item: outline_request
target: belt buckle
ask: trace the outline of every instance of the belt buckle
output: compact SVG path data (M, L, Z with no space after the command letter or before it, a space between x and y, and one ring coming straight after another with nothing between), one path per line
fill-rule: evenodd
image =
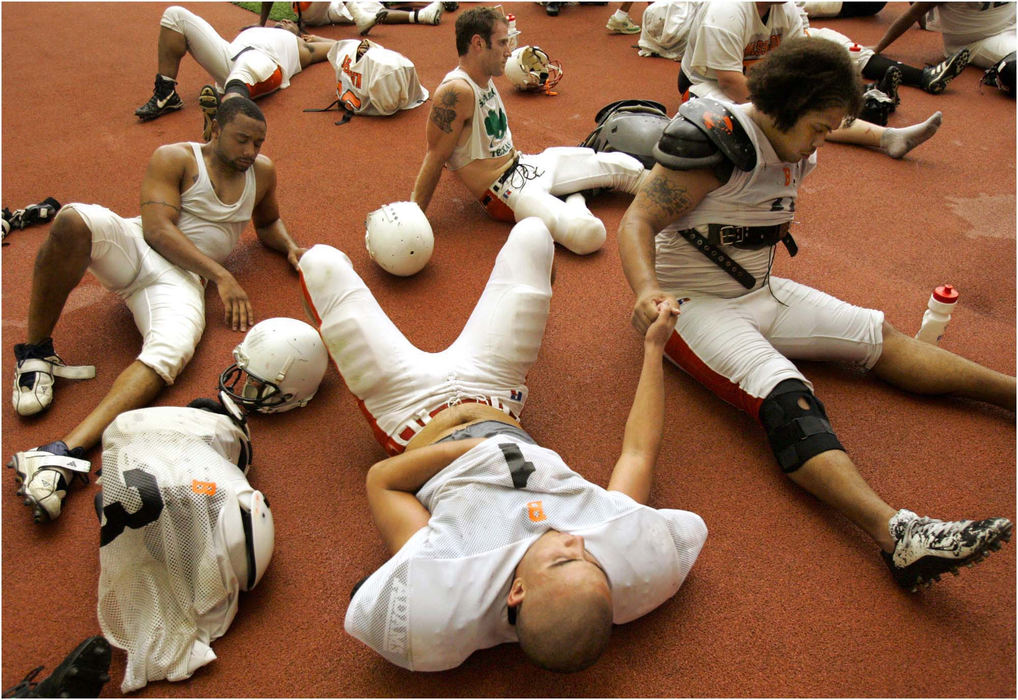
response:
M723 245L730 245L742 242L745 238L745 227L733 225L722 225L718 231L719 242Z

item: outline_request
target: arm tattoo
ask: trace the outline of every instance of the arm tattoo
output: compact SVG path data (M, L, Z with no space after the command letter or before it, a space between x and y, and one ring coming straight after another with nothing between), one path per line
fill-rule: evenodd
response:
M457 95L451 90L442 96L442 105L434 105L431 114L431 121L440 129L447 134L452 132L451 126L456 117L456 113L455 106L458 100Z
M676 187L663 178L652 178L643 192L651 202L664 212L668 217L673 220L688 210L690 206L690 201L687 190L683 187Z
M160 205L168 207L172 209L178 213L182 210L180 207L169 203L164 201L150 200L148 201L144 201L141 203L141 207L148 205Z

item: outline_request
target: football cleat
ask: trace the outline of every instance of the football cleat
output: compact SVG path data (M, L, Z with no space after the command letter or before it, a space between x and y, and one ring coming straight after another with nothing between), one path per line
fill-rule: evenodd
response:
M42 671L43 665L34 669L17 685L3 692L2 698L72 698L97 697L105 684L110 680L109 669L112 654L109 642L103 636L93 636L84 641L68 655L52 674L37 684L33 679Z
M876 86L878 90L888 96L893 102L892 112L900 103L900 97L898 93L898 88L902 81L903 77L902 71L896 66L890 66Z
M211 141L213 124L220 104L220 97L216 88L212 85L204 85L201 90L198 99L199 107L203 115L203 125L202 138L205 143Z
M963 49L938 64L924 68L922 72L921 87L924 91L934 94L941 94L950 82L962 72L969 62L970 55L968 49Z
M161 75L156 75L155 85L152 97L143 105L135 111L135 115L143 121L153 120L169 112L181 109L184 104L175 89L176 82L165 78Z
M18 485L17 495L23 499L23 503L33 509L33 519L39 523L57 518L61 512L63 500L66 496L74 474L86 481L91 463L84 459L85 451L79 447L69 450L64 442L56 441L34 449L16 453L7 466L16 470L15 480Z
M627 16L623 19L619 20L613 14L607 22L606 27L609 33L616 34L635 34L641 32L641 27L632 22L631 18Z
M911 592L916 592L920 586L925 588L940 580L940 575L949 571L956 576L959 565L972 566L1000 548L1001 544L1010 540L1013 525L1007 518L993 518L977 521L968 520L944 521L919 516L905 509L898 511L889 522L889 531L896 544L893 553L881 553L897 583Z
M38 344L17 344L14 348L16 363L12 399L13 408L20 416L29 416L37 414L45 410L52 404L54 377L62 377L72 379L92 379L95 375L95 366L69 366L54 352L52 338L47 338Z
M416 20L418 24L431 25L436 25L440 24L443 7L441 2L435 1L416 11Z
M383 22L388 13L384 8L373 15L361 8L357 2L350 2L346 7L353 19L358 31L361 36L366 36L376 23Z

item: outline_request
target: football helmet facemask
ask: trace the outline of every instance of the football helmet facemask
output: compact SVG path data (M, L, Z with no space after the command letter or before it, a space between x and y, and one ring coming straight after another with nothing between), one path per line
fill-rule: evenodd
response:
M230 399L249 410L265 413L279 413L306 405L316 393L328 366L328 353L316 329L305 322L290 318L279 317L259 322L250 329L244 339L233 351L234 362L220 376L219 387Z

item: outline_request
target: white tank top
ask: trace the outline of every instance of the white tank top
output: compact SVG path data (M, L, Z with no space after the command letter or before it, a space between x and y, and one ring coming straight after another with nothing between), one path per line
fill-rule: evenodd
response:
M513 151L513 143L504 106L491 78L483 89L474 82L462 68L457 67L445 76L439 86L455 79L465 80L472 88L475 98L475 106L468 139L456 147L448 161L449 170L457 170L476 160L501 157Z
M198 179L181 194L181 211L178 222L178 229L203 253L217 262L222 262L231 252L252 215L256 193L256 179L253 165L245 172L245 184L243 192L236 202L228 205L223 203L216 194L207 171L200 144L190 141L197 165Z
M694 227L706 237L709 223L760 226L779 224L793 220L798 189L802 180L816 165L816 154L795 163L782 162L766 137L753 120L746 115L742 106L731 106L730 110L744 127L755 147L757 158L757 166L748 172L735 168L729 180L725 184L709 193L696 208L665 228L656 238L656 265L658 278L663 290L673 293L683 291L705 292L729 298L750 292L676 232ZM756 279L758 288L764 283L771 251L770 247L754 250L739 249L731 245L723 245L721 250Z

